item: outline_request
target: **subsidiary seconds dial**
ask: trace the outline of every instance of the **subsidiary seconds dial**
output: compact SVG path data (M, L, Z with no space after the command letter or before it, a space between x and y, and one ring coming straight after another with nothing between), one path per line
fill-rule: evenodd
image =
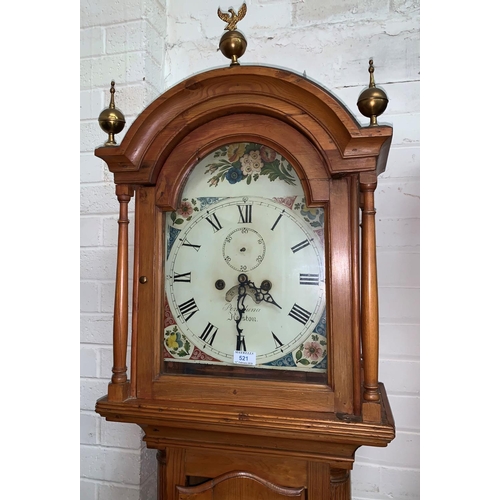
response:
M306 222L290 209L272 200L256 197L225 198L199 212L177 236L166 263L166 279L165 288L167 299L179 329L199 350L220 361L231 365L235 349L256 353L257 365L271 362L293 351L310 335L320 318L325 305L324 264L324 250L319 237Z
M225 262L235 271L251 271L260 265L263 261L266 250L266 246L263 238L256 230L246 227L242 227L232 230L225 239L223 244L222 251ZM252 205L247 206L252 207Z

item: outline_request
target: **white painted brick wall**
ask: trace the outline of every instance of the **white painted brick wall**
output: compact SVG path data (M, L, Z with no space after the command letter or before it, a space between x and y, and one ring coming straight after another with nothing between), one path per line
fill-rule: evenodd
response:
M111 79L116 81L116 104L126 117L127 125L120 138L138 114L164 89L163 72L166 19L165 3L157 0L128 0L122 2L83 0L80 4L81 35L80 39L81 77L80 115L81 183L81 260L81 294L81 389L80 393L81 409L81 500L147 500L154 490L156 465L153 450L147 450L142 443L142 432L138 426L107 422L94 412L96 399L106 394L112 366L112 320L116 263L117 221L118 207L111 175L104 163L93 155L94 149L106 140L106 135L98 128L97 117L110 100L109 90ZM133 201L130 206L129 242L133 246ZM127 362L130 367L130 349Z
M419 183L420 179L420 58L419 2L410 0L339 0L331 3L323 0L247 0L248 14L239 26L248 39L248 48L240 63L259 63L282 67L301 73L331 90L363 125L369 122L357 112L356 99L369 82L368 59L374 58L376 83L386 91L391 102L379 122L394 126L394 137L386 172L381 176L376 194L381 333L380 352L380 379L385 383L397 425L397 438L386 448L360 448L352 475L353 500L419 499L419 406L420 226ZM138 427L106 422L93 412L95 400L106 392L111 366L111 346L118 203L115 198L112 177L102 162L93 156L93 150L107 139L97 125L97 116L109 100L110 79L117 81L116 104L125 113L128 126L144 107L166 89L190 75L228 64L217 48L224 26L217 16L217 8L239 7L240 3L222 3L218 0L123 0L81 0L81 14L81 409L81 500L149 500L155 496L155 454L144 447Z

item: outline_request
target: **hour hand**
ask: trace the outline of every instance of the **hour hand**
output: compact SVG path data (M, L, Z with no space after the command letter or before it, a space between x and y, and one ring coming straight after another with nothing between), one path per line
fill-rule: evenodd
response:
M272 286L271 282L268 280L263 281L260 288L257 288L253 282L249 281L247 275L241 274L238 278L240 284L234 286L226 292L225 299L227 302L231 302L236 296L250 296L256 304L258 304L263 301L273 304L281 309L269 292Z

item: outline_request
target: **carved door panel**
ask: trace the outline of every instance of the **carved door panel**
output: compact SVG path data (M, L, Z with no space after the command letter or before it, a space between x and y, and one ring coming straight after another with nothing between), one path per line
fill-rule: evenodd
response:
M230 472L196 486L188 487L177 486L177 500L279 500L300 499L305 500L305 488L287 488L276 485L253 474L244 472Z

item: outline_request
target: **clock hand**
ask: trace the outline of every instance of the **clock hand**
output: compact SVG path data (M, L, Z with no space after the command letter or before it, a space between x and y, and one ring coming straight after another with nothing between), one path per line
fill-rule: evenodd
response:
M280 305L279 306L269 292L272 285L269 280L264 280L262 283L260 288L255 287L254 283L250 281L248 283L249 287L253 290L255 294L254 299L257 304L263 301L270 303L276 306L281 309L282 309Z
M244 274L239 276L245 276L245 278L240 285L236 285L227 291L225 298L227 302L231 302L238 293L240 287L244 287L247 295L249 295L253 299L256 304L258 304L263 301L270 303L276 306L282 310L281 306L277 303L269 292L271 285L268 280L264 280L260 288L257 288L254 283L248 280Z
M279 308L282 309L282 307L277 304L269 292L265 292L263 295L263 299L265 302L273 304Z
M247 289L248 279L245 274L241 274L238 278L240 285L237 285L238 289L238 296L237 305L238 315L235 320L237 333L237 341L236 350L239 351L241 350L246 351L245 339L243 335L242 336L243 330L239 325L242 319L244 313L246 309L244 304L244 300L247 295Z
M232 287L226 292L225 299L227 302L231 302L238 293L241 286L245 287L246 294L250 296L254 301L257 304L264 300L266 302L271 303L275 305L281 309L281 306L279 306L269 292L272 285L267 279L263 281L260 288L257 288L253 282L249 281L246 275L242 274L243 278L239 285L236 285Z
M253 282L251 282L245 274L240 274L238 277L239 284L229 289L225 296L226 301L231 302L236 295L238 296L237 303L237 309L238 313L235 319L235 323L237 334L237 343L236 350L246 350L246 346L242 328L239 327L246 309L244 301L247 296L251 296L255 303L258 304L263 301L270 303L282 309L276 302L269 292L272 285L270 281L266 280L263 281L260 288L257 288Z
M238 297L237 302L237 308L238 314L235 319L237 335L237 345L236 350L239 351L241 350L246 351L246 346L242 328L240 328L240 323L246 310L244 303L244 300L248 295L252 297L256 304L258 304L263 301L270 303L282 309L276 302L269 292L272 286L271 282L268 279L263 281L260 288L257 288L253 282L248 279L247 275L241 273L238 277L239 284L232 287L226 294L225 299L229 302L235 297L237 292Z

